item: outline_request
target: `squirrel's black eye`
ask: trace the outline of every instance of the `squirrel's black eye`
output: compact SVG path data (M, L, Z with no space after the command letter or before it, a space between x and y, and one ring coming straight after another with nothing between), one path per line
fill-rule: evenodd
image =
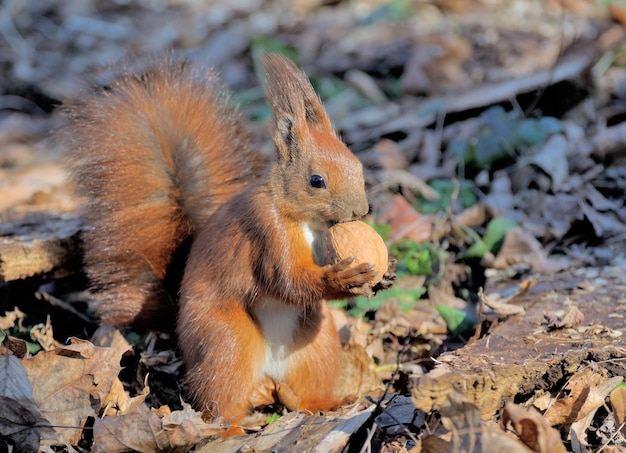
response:
M326 186L324 178L319 175L315 174L311 176L310 181L310 185L314 188L325 188Z

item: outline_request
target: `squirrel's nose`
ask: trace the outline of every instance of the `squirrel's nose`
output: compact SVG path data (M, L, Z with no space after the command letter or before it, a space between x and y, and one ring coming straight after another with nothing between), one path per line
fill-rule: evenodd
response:
M369 211L369 205L366 197L363 197L353 211L353 219L359 219L366 215Z

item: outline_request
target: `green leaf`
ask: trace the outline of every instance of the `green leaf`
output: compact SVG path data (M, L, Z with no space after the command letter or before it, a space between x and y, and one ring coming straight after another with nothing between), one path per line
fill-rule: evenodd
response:
M391 230L391 226L386 224L379 224L367 222L381 237L385 243L389 238L389 237Z
M384 303L391 299L396 299L401 310L405 312L413 308L416 301L426 292L426 288L406 289L400 289L393 287L387 290L379 292L375 297L371 299L361 296L355 299L357 308L360 312L375 311L379 309Z
M496 254L500 249L504 240L504 238L507 232L512 229L519 226L513 221L503 217L499 218L495 218L490 221L487 227L483 240L488 249L491 253Z
M420 212L426 214L432 214L440 212L445 212L451 205L458 186L457 200L461 208L465 209L476 203L476 196L474 192L474 185L470 180L461 179L456 181L444 179L433 179L427 184L439 194L439 199L435 200L428 200L420 196L416 202L416 209Z
M489 250L488 246L482 239L478 238L465 252L460 254L460 258L482 258Z
M399 289L395 286L387 290L379 292L375 297L370 299L363 296L359 296L351 300L344 300L343 304L345 308L352 304L352 308L345 310L349 316L358 317L363 315L368 312L376 311L386 302L391 299L396 299L401 311L406 312L413 308L417 300L426 292L426 288Z
M446 156L457 158L460 162L466 163L475 159L475 150L473 146L471 146L471 142L467 140L453 139L448 145L446 149Z
M38 343L30 342L31 341L26 341L27 351L31 354L35 354L40 351L42 350L42 346Z
M475 165L480 169L488 169L496 161L508 156L515 147L515 131L517 124L517 115L513 112L507 112L501 107L497 106L489 109L481 114L482 125L479 128L478 140L476 144L475 161Z
M477 320L475 316L462 310L457 309L440 303L436 308L439 313L445 320L448 328L452 334L461 336L472 333L474 331Z
M266 424L270 424L280 419L281 417L281 415L277 413L273 413L267 417L265 421L266 421Z
M555 118L551 117L543 117L538 119L530 118L520 121L516 131L517 140L522 144L531 147L545 142L549 136L562 131L561 123Z
M482 238L476 236L474 243L463 253L458 256L461 258L481 258L488 252L495 254L499 252L506 234L510 229L518 227L518 225L512 220L505 218L495 218L490 221ZM476 233L469 232L473 237Z
M391 254L398 259L397 272L398 276L407 275L421 275L432 276L438 273L444 266L446 254L444 250L436 249L433 244L429 243L422 244L412 240L407 239L397 242L391 246Z

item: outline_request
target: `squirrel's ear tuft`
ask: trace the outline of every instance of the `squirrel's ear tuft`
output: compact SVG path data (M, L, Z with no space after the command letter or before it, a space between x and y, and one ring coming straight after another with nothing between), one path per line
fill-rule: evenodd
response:
M279 152L283 155L293 142L298 142L306 137L310 128L332 132L332 126L319 98L310 83L306 75L290 60L277 54L267 54L262 59L264 72L263 81L267 100L274 116L273 129L274 140Z

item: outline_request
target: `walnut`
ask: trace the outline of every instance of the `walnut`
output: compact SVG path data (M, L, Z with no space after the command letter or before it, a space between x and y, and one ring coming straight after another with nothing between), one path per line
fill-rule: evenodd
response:
M388 251L384 242L377 232L369 225L359 220L347 222L337 223L330 228L324 239L324 258L328 264L334 264L344 259L355 257L352 267L361 263L367 263L373 265L376 274L369 283L373 286L381 281L385 272L388 270Z

